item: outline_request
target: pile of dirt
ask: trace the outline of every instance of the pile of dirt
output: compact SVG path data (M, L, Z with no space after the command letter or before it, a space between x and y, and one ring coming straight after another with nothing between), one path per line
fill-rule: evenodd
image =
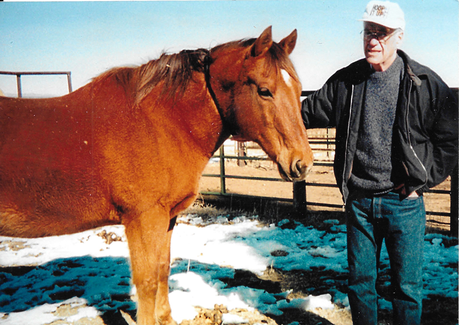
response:
M240 324L247 324L253 325L258 324L277 325L274 320L256 311L249 311L245 309L234 309L230 311L224 305L215 305L213 310L202 308L196 308L199 314L192 320L185 320L179 325L205 325Z

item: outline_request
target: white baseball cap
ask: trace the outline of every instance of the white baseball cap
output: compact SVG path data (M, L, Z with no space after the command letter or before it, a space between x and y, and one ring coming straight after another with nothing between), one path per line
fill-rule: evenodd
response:
M399 28L403 30L405 29L405 24L404 13L398 4L388 1L370 1L367 5L361 21L368 22L372 22L376 24L381 25L393 29L397 29Z

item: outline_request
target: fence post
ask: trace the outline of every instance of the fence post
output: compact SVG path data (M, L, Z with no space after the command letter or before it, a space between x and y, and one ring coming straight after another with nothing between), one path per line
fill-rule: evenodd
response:
M68 72L67 75L68 89L70 94L72 91L72 87L71 76L71 72Z
M298 217L305 217L306 215L307 210L306 195L306 181L301 181L299 182L294 182L293 185L293 205L295 213Z
M459 191L458 187L459 183L458 167L456 164L456 167L453 172L451 176L451 186L450 209L451 216L450 225L450 232L452 236L457 237L458 237L458 217L459 219L458 213L459 213L458 209Z
M21 98L22 96L21 78L21 75L19 74L16 75L17 81L17 86L18 98Z
M244 142L238 141L237 144L238 157L241 158L247 157L247 155L246 142ZM239 167L243 167L247 164L246 160L240 159L239 160L238 158L237 163Z
M226 194L226 187L225 168L224 149L224 144L222 144L222 145L220 148L220 193L222 194Z

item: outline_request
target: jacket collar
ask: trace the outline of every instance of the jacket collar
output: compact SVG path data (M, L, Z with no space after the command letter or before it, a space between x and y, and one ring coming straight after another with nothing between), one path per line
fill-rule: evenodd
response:
M398 50L397 52L399 56L403 59L404 63L405 63L406 71L409 77L414 83L417 86L421 86L422 82L421 80L413 70L413 67L417 66L418 64L409 57L406 53L401 50Z
M397 50L397 54L401 57L404 62L406 74L413 82L417 86L421 86L422 81L418 76L423 75L426 73L421 65L415 61L410 58L405 52L401 50ZM351 84L356 85L360 84L367 80L368 78L374 71L369 63L364 58L352 64L356 67L351 74L347 76L348 80Z

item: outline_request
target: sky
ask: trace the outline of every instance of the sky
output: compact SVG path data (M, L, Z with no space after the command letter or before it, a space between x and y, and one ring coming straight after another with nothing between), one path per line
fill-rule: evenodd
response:
M237 1L146 1L36 2L7 1L0 3L0 71L70 71L74 90L88 83L91 79L113 67L131 65L139 65L156 58L163 52L175 53L183 49L208 48L230 41L259 36L266 27L273 26L273 39L278 42L297 28L298 32L297 45L291 56L305 91L319 89L334 72L363 56L360 20L368 0L315 0ZM412 58L436 71L450 87L459 87L459 41L458 0L400 0L399 5L404 9L407 25L404 42L401 47ZM63 95L68 91L66 76L24 76L21 81L24 96L47 96ZM17 96L16 76L0 76L0 88L7 96Z

